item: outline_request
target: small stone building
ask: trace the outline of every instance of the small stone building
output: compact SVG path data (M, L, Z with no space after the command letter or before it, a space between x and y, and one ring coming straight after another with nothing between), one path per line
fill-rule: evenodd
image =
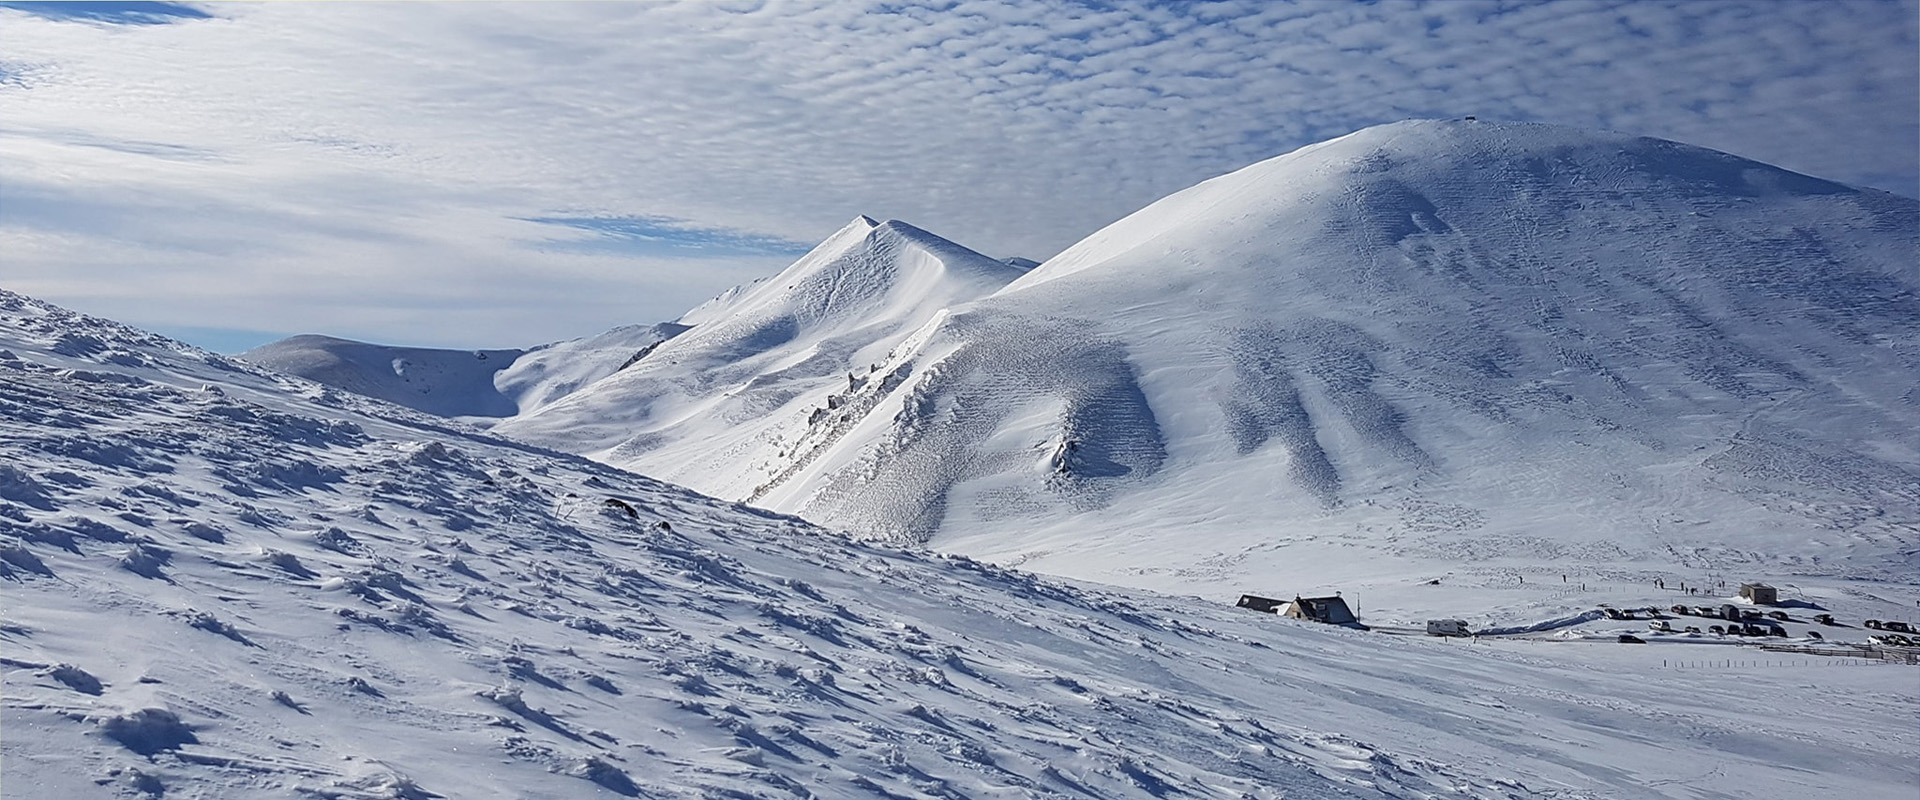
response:
M1769 585L1762 583L1747 583L1740 586L1739 595L1751 603L1761 605L1772 605L1778 602L1777 590Z

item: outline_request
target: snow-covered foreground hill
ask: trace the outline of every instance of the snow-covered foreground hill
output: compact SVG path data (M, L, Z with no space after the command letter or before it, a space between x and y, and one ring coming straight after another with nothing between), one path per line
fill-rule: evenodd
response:
M1914 788L1920 704L1909 667L1745 666L1763 656L1707 647L1727 668L1662 669L1661 659L1688 648L1406 639L1307 625L1210 603L1066 584L976 562L852 542L807 524L259 370L143 333L0 292L0 667L0 791L8 797L1218 798L1503 798L1901 796Z

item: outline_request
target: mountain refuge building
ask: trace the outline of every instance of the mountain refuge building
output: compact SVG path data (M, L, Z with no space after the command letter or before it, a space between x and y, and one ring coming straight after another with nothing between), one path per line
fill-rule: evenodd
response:
M1278 612L1283 616L1364 630L1368 627L1361 624L1344 600L1337 595L1328 597L1304 598L1297 596Z

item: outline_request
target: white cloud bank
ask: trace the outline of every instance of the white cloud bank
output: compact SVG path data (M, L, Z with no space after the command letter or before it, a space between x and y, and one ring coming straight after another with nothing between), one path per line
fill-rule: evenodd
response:
M1920 194L1920 59L1916 2L1715 2L1077 4L1073 3L279 4L203 6L215 18L131 26L0 7L0 285L164 330L318 331L378 341L469 346L518 346L670 317L716 291L783 266L791 243L814 242L858 213L906 219L994 255L1041 258L1170 191L1308 143L1402 117L1469 115L1608 128L1687 141L1837 180ZM675 242L710 235L728 248L622 247L578 220L665 221Z

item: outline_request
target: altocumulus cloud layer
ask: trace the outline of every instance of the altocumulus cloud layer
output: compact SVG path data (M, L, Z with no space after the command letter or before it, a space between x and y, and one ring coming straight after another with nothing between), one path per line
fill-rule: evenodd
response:
M375 5L107 3L79 12L38 2L0 4L0 284L228 348L293 330L420 344L521 345L670 317L723 287L768 273L857 213L907 219L994 255L1042 258L1167 192L1311 142L1396 118L1470 115L1616 129L1688 141L1814 174L1912 195L1920 192L1920 76L1915 1L1474 3L900 3Z

